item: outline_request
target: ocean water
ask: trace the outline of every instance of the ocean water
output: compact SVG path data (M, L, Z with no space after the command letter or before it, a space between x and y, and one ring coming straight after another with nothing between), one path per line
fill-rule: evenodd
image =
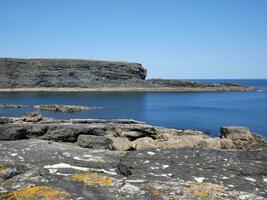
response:
M246 126L255 132L267 138L267 80L197 80L201 82L211 83L228 82L257 87L260 90L249 92L158 92L87 92L80 93L60 92L42 93L18 92L0 93L0 104L6 103L21 104L29 105L30 107L23 109L0 109L0 114L7 116L19 116L24 112L33 111L32 105L43 104L75 104L80 105L102 107L101 109L92 110L76 113L60 113L43 111L42 114L48 117L68 119L77 118L126 118L144 121L150 124L172 128L201 130L212 135L219 135L219 130L220 126L236 125L241 126Z

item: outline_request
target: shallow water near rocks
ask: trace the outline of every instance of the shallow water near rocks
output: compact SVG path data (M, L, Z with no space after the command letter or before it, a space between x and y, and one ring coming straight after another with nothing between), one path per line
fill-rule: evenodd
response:
M8 103L15 104L29 105L30 106L22 109L0 109L0 114L7 116L19 116L25 112L33 111L32 105L45 104L74 104L86 106L102 107L103 108L74 113L63 113L42 111L42 114L47 117L67 119L76 118L129 118L144 121L150 124L171 128L184 129L192 129L201 130L212 135L218 135L220 126L236 125L247 126L253 131L267 138L267 80L198 80L201 82L212 83L227 82L258 87L259 91L247 92L51 92L47 93L37 92L14 92L0 93L0 104Z

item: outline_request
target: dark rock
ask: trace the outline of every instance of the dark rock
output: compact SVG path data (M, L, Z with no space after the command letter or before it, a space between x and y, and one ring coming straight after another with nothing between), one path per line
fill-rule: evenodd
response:
M127 164L120 162L118 165L118 169L119 173L123 175L124 176L128 177L128 176L132 175L132 171L131 173L132 168L127 162Z
M0 140L17 140L24 139L26 138L26 134L27 130L26 128L19 126L21 125L11 126L7 124L8 125L1 125L0 128Z
M79 135L77 142L78 145L85 148L100 149L110 149L111 147L111 140L103 136L84 135Z
M39 137L43 135L47 132L48 127L47 126L37 125L39 126L35 125L37 126L29 126L25 129L27 130L26 135L27 138L34 138Z
M264 192L266 183L262 184L263 179L267 173L267 154L266 150L250 151L226 151L206 149L202 149L182 148L183 149L169 150L159 150L153 151L149 150L137 151L130 151L123 157L118 165L118 170L124 175L130 176L132 180L146 179L146 184L149 182L160 182L178 180L192 181L198 183L208 183L221 184L225 186L231 186L240 191L248 191L255 192L255 187L259 188L257 194L262 194L266 196L266 193Z
M60 127L59 128L53 129L48 129L45 135L41 136L40 139L49 140L51 140L59 142L76 142L79 134L80 133L79 130L75 129Z

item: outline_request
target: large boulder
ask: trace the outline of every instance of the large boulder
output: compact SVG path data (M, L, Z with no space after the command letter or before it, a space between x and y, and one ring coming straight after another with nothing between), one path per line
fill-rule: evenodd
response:
M155 140L154 140L150 137L143 137L145 138L140 138L133 141L132 144L132 148L137 150L146 149L150 149L157 148L157 145Z
M174 136L167 139L160 139L155 141L158 143L156 143L159 148L167 149L171 149L187 147L195 147L199 145L204 139L202 135L182 135L180 136Z
M66 127L57 127L53 129L48 129L45 135L44 135L39 138L46 140L50 140L59 142L76 142L79 134L79 131Z
M85 148L100 149L110 149L111 147L111 140L103 136L85 135L79 135L77 142L77 144L81 147Z
M42 120L43 119L41 113L37 112L26 112L28 113L24 113L22 117L23 119L23 121L28 122L38 122Z
M222 127L220 128L221 132L221 138L227 138L233 141L240 140L249 140L253 139L252 133L251 132L247 127L233 126L225 126L227 127Z
M22 126L15 126L4 125L0 126L0 140L16 140L25 139L26 137L26 135L27 129Z
M109 137L109 138L112 142L112 149L120 151L127 151L131 149L131 143L127 138L123 137Z

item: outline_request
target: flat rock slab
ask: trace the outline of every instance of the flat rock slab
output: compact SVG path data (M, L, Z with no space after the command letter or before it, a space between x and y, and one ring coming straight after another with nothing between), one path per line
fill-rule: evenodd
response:
M124 152L120 151L98 150L85 149L68 143L60 143L32 139L16 141L0 141L0 199L7 199L13 195L22 195L30 190L33 194L37 190L39 195L47 195L44 191L51 191L48 195L54 194L62 195L62 199L132 199L256 199L266 199L267 154L266 150L245 150L239 151L211 150L188 148L169 150L148 150ZM51 199L60 199L54 197Z

